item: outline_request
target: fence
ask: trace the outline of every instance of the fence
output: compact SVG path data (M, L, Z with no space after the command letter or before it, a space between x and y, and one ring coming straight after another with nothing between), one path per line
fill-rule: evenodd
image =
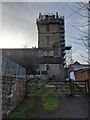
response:
M86 93L84 94L89 93L89 88L90 90L89 85L89 80L79 81L80 80L76 81L68 80L70 81L62 81L58 82L58 81L49 82L48 86L49 85L53 85L56 86L56 90L60 89L59 90L59 92L62 93L69 93L73 95L74 94L81 94Z
M42 82L43 82L45 87L48 88L54 88L54 90L59 91L60 94L72 94L70 95L77 94L89 94L90 90L89 82L90 82L89 80L85 80L81 81L81 80L76 81L70 80L66 81L66 80L61 81L47 80L42 80ZM29 79L28 79L29 83L30 81L31 83L41 81L36 79L35 80Z
M3 75L8 76L16 77L25 78L26 76L26 69L20 65L16 64L15 62L11 61L4 57L2 57L2 75L5 76Z

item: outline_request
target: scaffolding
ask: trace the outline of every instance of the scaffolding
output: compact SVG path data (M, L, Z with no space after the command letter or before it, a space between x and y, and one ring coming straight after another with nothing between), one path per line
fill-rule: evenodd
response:
M72 47L73 46L69 45L65 47L66 53L66 60L67 66L68 66L73 63L72 54Z

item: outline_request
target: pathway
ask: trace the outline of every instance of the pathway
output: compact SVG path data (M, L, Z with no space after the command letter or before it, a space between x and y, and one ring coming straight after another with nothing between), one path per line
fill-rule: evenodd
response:
M59 109L54 112L49 112L45 111L43 107L39 101L38 105L39 107L39 111L38 118L87 118L88 116L88 97L86 96L61 96L60 102L61 104Z

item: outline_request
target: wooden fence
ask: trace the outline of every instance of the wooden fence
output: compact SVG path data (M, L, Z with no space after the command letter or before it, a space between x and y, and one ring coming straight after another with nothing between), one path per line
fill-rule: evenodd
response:
M60 94L72 94L70 95L79 94L88 94L90 90L89 84L89 80L85 80L81 81L81 80L76 81L70 80L66 81L68 80L58 81L56 81L52 80L54 81L50 80L39 80L41 81L45 84L42 84L47 88L52 88L57 91L59 91ZM33 81L34 83L40 81L38 80L29 80L29 82L32 84Z
M76 94L84 94L82 93L86 94L89 93L89 88L90 90L89 85L89 80L79 81L80 80L77 81L70 80L66 81L59 81L61 82L57 81L49 82L49 85L53 85L56 86L56 90L60 89L58 90L62 93L68 93L66 94L70 93L71 95Z

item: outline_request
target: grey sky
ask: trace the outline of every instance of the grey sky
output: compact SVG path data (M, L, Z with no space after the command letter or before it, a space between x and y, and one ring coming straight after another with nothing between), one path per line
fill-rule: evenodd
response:
M71 15L73 13L74 13L69 7L70 7L73 9L77 10L81 7L76 3L56 2L47 2L43 3L37 2L31 3L33 2L3 2L2 5L2 32L4 37L3 42L0 39L1 45L0 47L10 47L11 48L16 47L14 48L22 47L26 44L28 47L37 46L38 46L38 38L36 22L36 18L38 18L38 15L40 11L42 14L47 13L54 13L58 12L60 16L61 15L64 15L66 19L65 20L65 33L66 43L72 44L73 50L73 58L76 60L80 60L78 61L84 62L82 58L81 59L80 54L86 54L84 51L85 47L84 49L81 45L75 44L74 43L75 39L74 39L69 36L77 37L81 37L79 36L83 34L81 33L70 24L76 25L77 28L86 30L86 28L80 26L85 25L86 19L83 18L75 13L75 14ZM79 11L83 14L87 14L85 11L81 10ZM69 17L67 16L72 15ZM3 43L5 43L5 46L4 45ZM9 40L12 39L12 41ZM5 39L6 38L8 39Z
M83 2L88 2L88 0L2 0L0 1L7 2L77 2L75 1L80 2L80 1Z

